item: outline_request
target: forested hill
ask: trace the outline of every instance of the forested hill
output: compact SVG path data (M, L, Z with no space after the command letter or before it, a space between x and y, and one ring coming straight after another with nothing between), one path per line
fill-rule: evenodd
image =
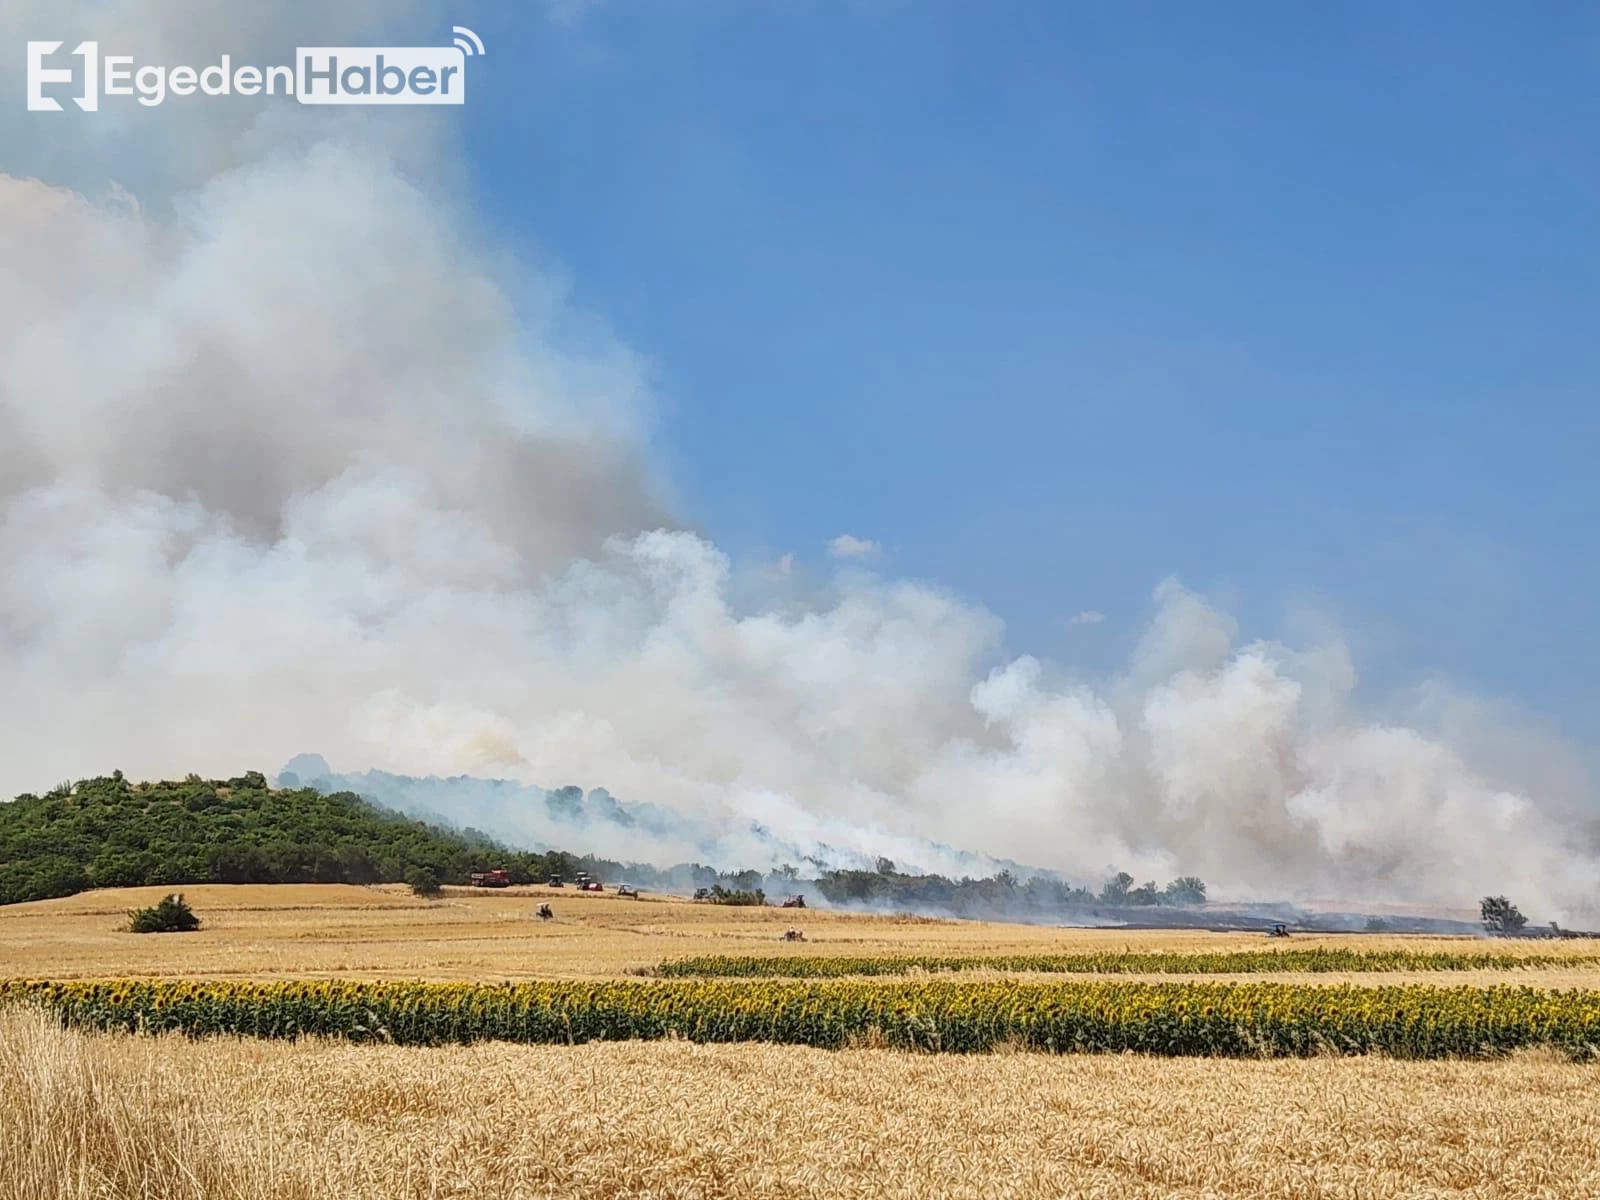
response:
M824 870L819 879L802 879L793 865L765 874L753 870L729 872L692 862L664 868L555 851L515 851L472 829L448 829L393 812L349 791L322 792L312 788L272 788L258 771L223 781L192 776L180 782L131 783L118 772L0 804L0 904L59 897L92 888L207 883L384 883L432 881L465 885L471 872L502 866L515 884L586 871L602 879L655 889L684 890L716 886L756 895L758 889L807 892L812 899L968 916L1044 919L1097 906L1113 909L1198 904L1205 900L1205 884L1187 876L1159 890L1153 882L1134 888L1132 876L1119 873L1096 894L1043 875L1020 880L1006 872L980 880L902 873L886 858L874 870Z
M62 896L91 888L217 882L399 882L428 871L440 881L465 883L471 871L504 866L518 883L585 869L616 878L622 865L558 852L509 852L482 835L449 831L382 810L351 793L322 794L312 789L272 789L257 771L222 782L192 776L181 782L131 783L119 773L0 803L0 904Z

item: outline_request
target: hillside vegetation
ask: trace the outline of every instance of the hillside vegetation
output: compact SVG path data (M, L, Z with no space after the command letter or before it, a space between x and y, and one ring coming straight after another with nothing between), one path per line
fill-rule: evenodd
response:
M453 832L388 812L351 793L322 794L310 788L274 789L257 771L224 781L190 778L176 782L132 783L119 773L0 803L0 904L65 896L91 888L208 883L376 883L404 881L410 872L429 869L444 883L466 883L471 871L503 865L517 883L585 869L615 877L621 865L555 851L548 853L513 852L474 832Z
M1087 905L1115 909L1203 903L1205 883L1188 876L1159 889L1153 881L1135 888L1132 876L1120 872L1096 892L1041 875L1020 880L1008 870L980 879L905 873L883 858L874 870L824 870L818 879L804 879L793 865L765 874L755 870L722 871L696 862L660 868L556 850L518 852L471 828L457 830L402 815L353 792L271 787L263 774L251 771L232 779L132 782L119 773L60 785L43 796L26 794L0 806L0 904L62 897L93 888L236 883L401 883L425 878L443 884L467 884L472 871L504 866L513 884L527 884L586 871L606 880L659 890L707 889L719 902L761 905L768 889L809 891L838 906L877 905L971 917L1036 919Z

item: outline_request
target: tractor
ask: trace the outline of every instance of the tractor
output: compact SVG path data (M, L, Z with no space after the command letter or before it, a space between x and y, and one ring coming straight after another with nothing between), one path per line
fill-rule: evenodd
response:
M798 908L802 909L806 907L804 896L799 894L795 894L786 899L782 902L781 907L786 908Z
M548 903L542 903L537 907L535 915L542 920L549 920L553 918L553 911Z
M1286 925L1282 923L1274 923L1267 932L1267 936L1271 938L1287 938L1291 935Z
M621 884L616 890L616 895L620 898L639 898L639 892L637 888L626 884Z

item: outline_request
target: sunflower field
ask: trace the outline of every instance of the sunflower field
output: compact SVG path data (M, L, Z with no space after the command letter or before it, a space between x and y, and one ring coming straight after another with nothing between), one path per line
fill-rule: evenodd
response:
M1114 952L970 956L948 955L858 956L785 955L763 956L706 955L672 960L657 966L655 974L665 977L790 978L897 975L919 972L937 973L982 970L1013 972L1085 974L1249 974L1283 972L1349 973L1355 972L1504 970L1551 967L1582 967L1600 962L1600 955L1572 955L1434 952L1399 949L1376 950L1311 948L1280 950L1197 952Z
M1600 1044L1600 992L1412 985L1371 988L1264 983L794 980L706 980L552 981L506 984L310 981L264 983L184 981L0 982L0 1000L31 1002L55 1012L69 1027L278 1038L321 1036L422 1046L492 1041L563 1043L676 1037L701 1042L775 1042L837 1048L864 1043L930 1051L977 1052L1007 1046L1057 1052L1134 1052L1163 1055L1256 1056L1381 1053L1402 1058L1492 1057L1526 1046L1552 1046L1577 1059L1591 1058Z

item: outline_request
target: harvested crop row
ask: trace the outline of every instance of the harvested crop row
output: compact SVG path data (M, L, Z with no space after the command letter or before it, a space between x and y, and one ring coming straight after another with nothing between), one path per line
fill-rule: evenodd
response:
M670 960L655 970L661 977L795 978L900 975L918 971L940 973L976 970L1040 973L1095 974L1248 974L1290 972L1344 973L1353 972L1509 970L1529 968L1567 968L1600 965L1600 955L1526 955L1311 948L1302 950L1231 951L1210 953L1113 952L987 956L827 956L811 955L733 956L709 955Z
M1324 987L1283 984L962 981L945 979L919 982L811 981L557 981L498 985L303 981L279 983L126 981L93 983L0 982L0 997L40 1002L74 1027L286 1038L314 1035L428 1045L500 1040L533 1044L679 1037L700 1042L775 1042L835 1048L865 1041L910 1049L968 1052L1011 1046L1057 1052L1137 1052L1168 1055L1272 1056L1378 1052L1405 1058L1488 1057L1536 1044L1557 1047L1576 1059L1591 1057L1600 1042L1600 991L1547 992L1530 988Z

